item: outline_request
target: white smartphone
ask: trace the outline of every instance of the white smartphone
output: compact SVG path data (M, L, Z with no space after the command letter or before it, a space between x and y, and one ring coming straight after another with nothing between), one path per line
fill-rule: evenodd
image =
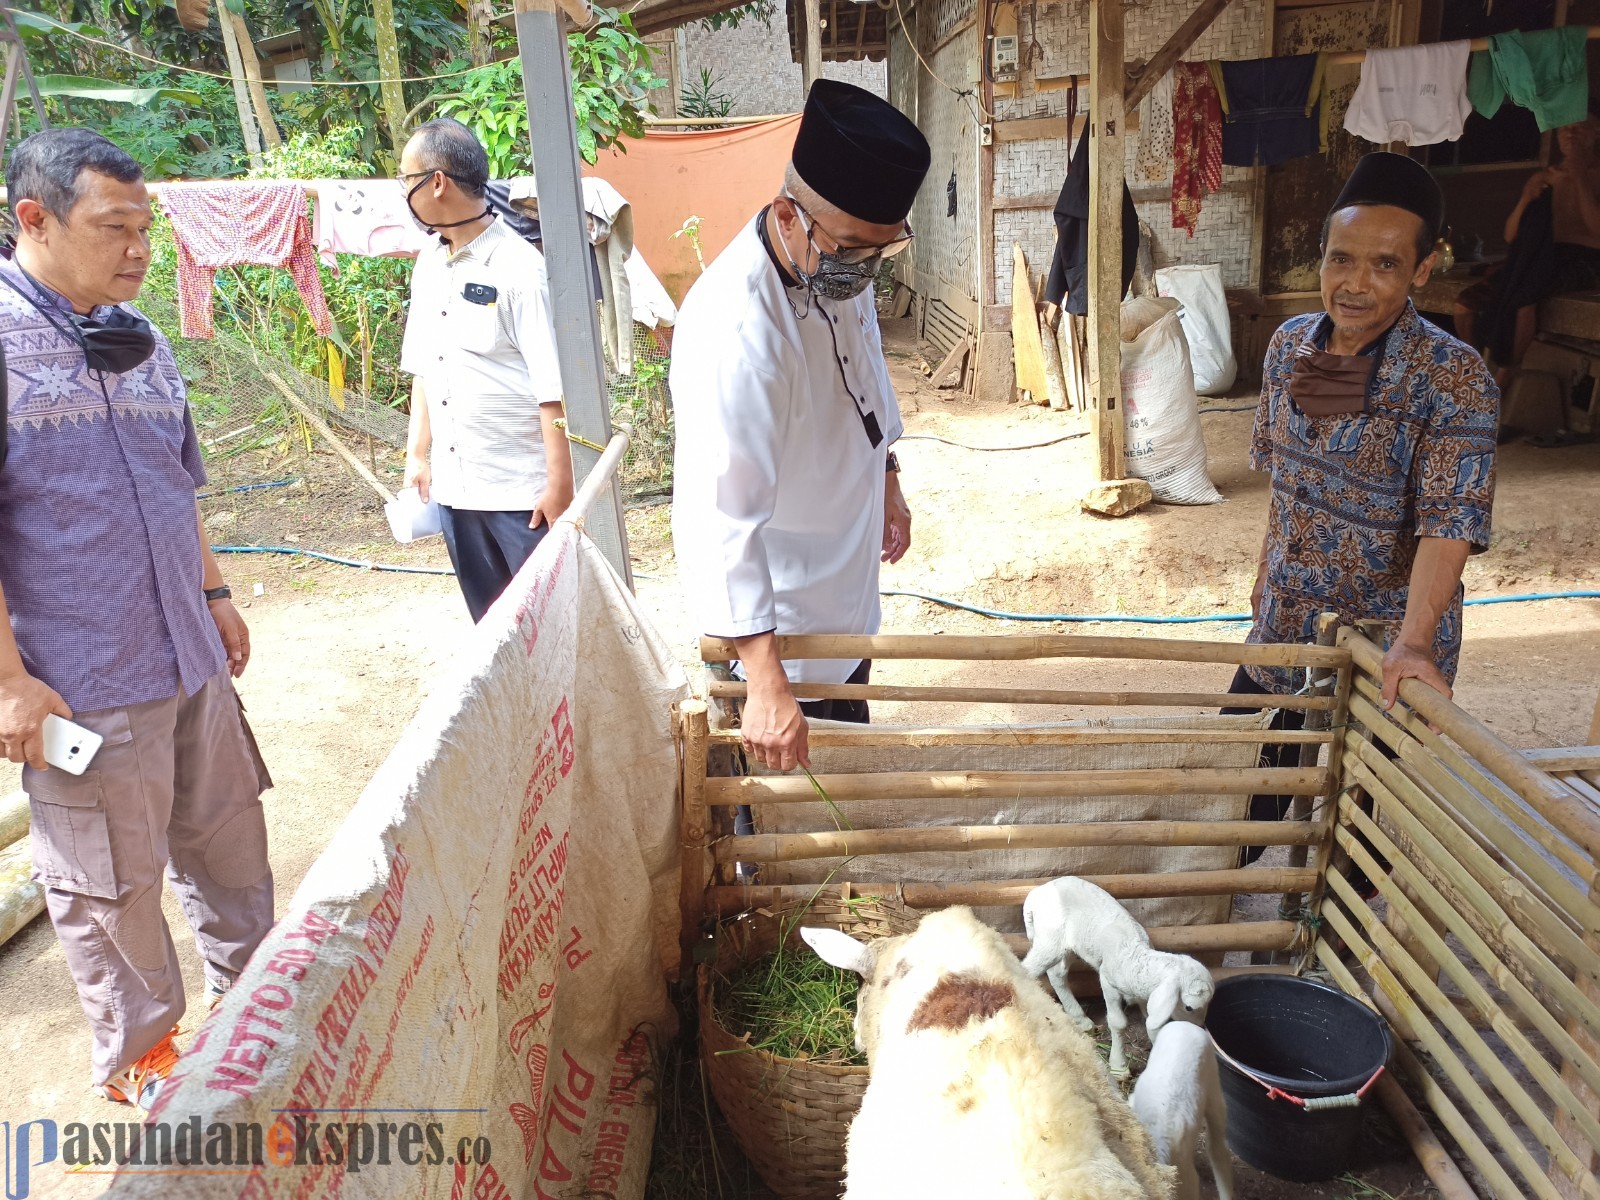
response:
M74 722L50 714L45 717L42 728L45 761L51 766L75 775L82 775L102 744L102 736Z

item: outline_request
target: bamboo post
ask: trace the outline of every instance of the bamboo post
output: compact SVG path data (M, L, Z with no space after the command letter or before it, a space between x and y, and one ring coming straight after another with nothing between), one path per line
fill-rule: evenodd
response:
M4 849L28 834L30 820L30 807L28 798L24 792L19 790L0 799L0 849Z
M803 93L808 95L812 85L822 74L821 25L821 9L820 0L803 0L797 14L803 23L800 32Z
M1386 1072L1379 1080L1376 1088L1377 1098L1406 1139L1419 1163L1440 1195L1441 1200L1478 1200L1477 1194L1392 1074Z
M1332 829L1331 810L1336 801L1341 773L1337 749L1330 749L1323 803L1329 808L1324 815L1324 842ZM1315 638L1317 646L1333 648L1340 620L1335 613L1322 613L1316 621ZM1279 919L1290 920L1298 919L1305 902L1304 894L1288 891L1281 897L1278 912ZM1287 816L1290 821L1309 821L1312 816L1312 797L1297 795L1292 798ZM1340 675L1323 669L1311 692L1317 695L1333 695L1340 680ZM1303 728L1313 733L1326 731L1331 723L1329 713L1315 711L1307 713ZM1302 769L1316 768L1320 747L1315 744L1301 744L1298 763ZM1291 869L1305 868L1308 858L1308 848L1302 844L1290 847L1287 863Z
M1123 478L1125 436L1120 388L1120 308L1122 296L1122 204L1125 175L1123 129L1123 62L1124 28L1123 0L1089 0L1090 113L1090 193L1087 289L1089 302L1089 366L1093 423L1097 447L1096 481L1103 482Z
M365 482L387 502L394 500L394 496L343 442L317 413L289 388L287 384L273 371L263 371L264 377L276 387L294 409Z
M1592 717L1588 737L1589 746L1600 745L1600 700L1598 700Z
M807 741L812 748L820 747L860 749L894 747L997 746L1011 748L1036 745L1079 745L1270 744L1327 745L1336 739L1332 732L1236 729L1215 730L1078 728L1052 725L941 727L862 726L811 728ZM742 732L732 729L711 731L712 745L742 746Z
M31 839L24 838L0 851L0 944L4 944L44 911L44 891L32 877Z
M244 16L234 12L227 6L226 0L219 0L218 7L219 23L232 24L248 90L266 150L281 146L281 138L270 109L261 74L259 60Z
M681 844L680 908L682 920L680 938L680 977L688 979L692 972L694 951L699 939L706 903L706 892L712 876L713 864L709 849L709 810L704 802L709 727L707 706L703 701L689 700L682 703L677 724L681 751L680 808Z
M262 164L261 133L253 112L236 30L227 16L225 4L221 4L225 12L218 20L229 69L235 103L247 154L252 166L259 168Z

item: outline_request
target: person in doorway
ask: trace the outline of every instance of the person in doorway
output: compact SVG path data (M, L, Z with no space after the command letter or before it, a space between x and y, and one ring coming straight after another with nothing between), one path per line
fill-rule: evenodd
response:
M447 548L472 619L479 622L574 498L572 461L561 419L562 397L543 255L499 220L486 200L488 156L470 128L444 117L419 126L402 151L399 178L415 221L439 240L419 255L414 269L400 367L413 376L405 483L439 504Z
M96 132L65 127L35 134L18 145L7 162L6 183L18 239L13 258L0 263L0 335L8 368L8 447L0 475L0 711L0 753L20 764L31 807L33 865L92 1032L91 1080L106 1098L148 1108L177 1060L174 1027L185 1011L183 980L161 904L163 866L183 904L213 998L227 990L273 923L273 893L261 793L271 785L232 682L250 662L249 635L207 544L194 493L207 480L181 374L168 342L131 306L150 264L151 210L140 164ZM104 739L81 775L45 760L46 721L69 718Z
M1535 338L1538 303L1551 296L1600 289L1600 119L1592 114L1584 121L1559 128L1555 134L1561 162L1531 175L1504 226L1504 239L1510 249L1506 262L1491 277L1468 288L1459 295L1453 314L1459 336L1470 344L1484 347L1496 362L1496 381L1503 387Z
M1250 455L1251 467L1271 475L1271 502L1251 602L1254 619L1247 641L1257 643L1311 643L1318 614L1333 611L1347 624L1376 620L1386 630L1382 699L1390 707L1403 680L1415 678L1450 697L1462 640L1462 571L1469 555L1489 547L1499 392L1479 354L1418 316L1409 293L1427 282L1444 216L1441 190L1424 167L1404 155L1376 152L1361 159L1329 213L1322 236L1321 293L1325 311L1291 319L1274 336L1268 348ZM1230 688L1237 694L1289 694L1303 684L1288 667L1241 667ZM1252 819L1279 819L1287 811L1288 797L1256 796L1251 803ZM1278 710L1275 728L1300 728L1303 712ZM1281 752L1297 753L1299 747L1275 747L1264 754L1263 765L1288 765Z
M882 350L873 287L883 260L909 246L912 234L906 219L930 163L929 145L911 121L882 99L851 85L819 79L810 89L782 189L691 287L676 325L670 383L677 426L673 542L694 620L705 633L734 639L749 690L741 720L745 747L762 765L782 771L809 764L807 717L866 721L865 702L796 702L793 683L866 683L871 662L779 661L778 634L875 633L880 624L879 562L897 562L910 546L910 521L891 448L902 426Z

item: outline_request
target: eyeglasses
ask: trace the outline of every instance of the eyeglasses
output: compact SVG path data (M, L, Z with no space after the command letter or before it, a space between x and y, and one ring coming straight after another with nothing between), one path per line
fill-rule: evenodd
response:
M824 253L823 248L817 245L812 231L819 229L832 241L834 248L829 253L846 263L863 263L875 258L892 258L910 245L915 236L908 221L903 223L904 233L900 236L883 243L866 245L845 243L809 214L792 195L785 191L784 196L804 219L803 226L808 240L819 253Z

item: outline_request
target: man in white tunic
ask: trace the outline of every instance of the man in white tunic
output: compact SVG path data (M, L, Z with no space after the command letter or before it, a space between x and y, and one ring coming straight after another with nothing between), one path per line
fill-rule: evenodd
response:
M779 661L776 636L815 633L875 634L881 619L878 586L880 561L897 562L910 544L910 520L891 447L903 428L882 351L872 287L883 259L905 249L912 237L906 217L930 163L929 145L911 121L884 100L851 85L819 79L809 94L782 191L733 241L689 291L676 326L671 381L676 423L674 537L679 569L696 622L706 634L734 639L750 692L741 717L745 745L759 762L778 771L808 764L807 717L866 720L865 702L796 702L793 684L866 683L871 663L829 660Z

